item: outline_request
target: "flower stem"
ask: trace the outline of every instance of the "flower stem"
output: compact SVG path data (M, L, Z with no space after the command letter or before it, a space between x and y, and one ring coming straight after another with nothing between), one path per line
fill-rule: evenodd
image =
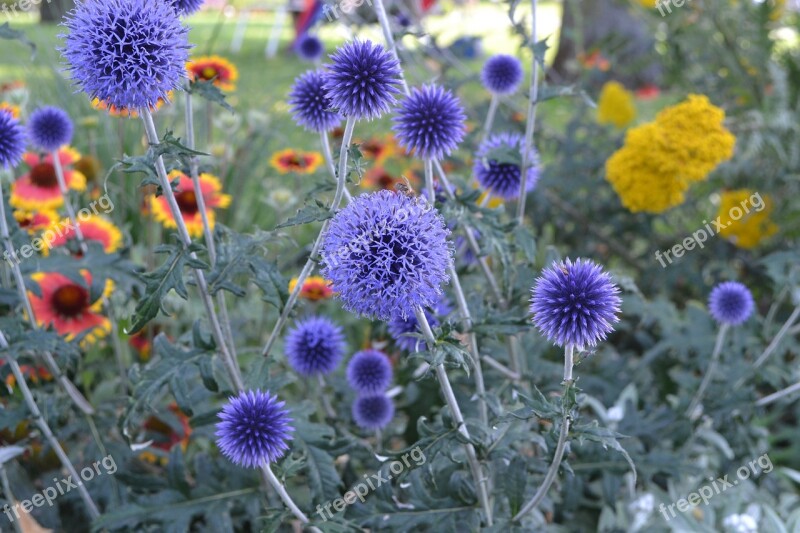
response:
M262 471L265 475L265 478L278 494L287 507L297 519L304 523L308 523L309 521L308 517L300 510L286 490L284 485L278 479L272 471L268 463L262 466Z
M690 417L701 401L705 391L711 381L714 372L718 363L725 337L729 328L729 324L722 324L719 329L715 344L709 364L702 381L695 395L689 405L685 414Z
M5 468L5 464L0 464L0 481L2 482L3 492L8 503L12 504L15 498L11 490L9 480ZM14 533L24 533L21 528L20 524L16 521L12 522Z
M488 479L484 476L473 445L470 441L464 444L467 458L476 486L480 503L486 515L486 526L493 526L492 511L488 495ZM459 432L465 439L470 440L470 435L443 364L439 364L434 368L447 404L451 412ZM415 311L415 315L430 350L434 349L436 341L423 309L418 307Z
M532 50L531 75L531 80L529 92L529 100L526 127L525 140L523 144L521 182L520 194L517 207L517 212L516 216L518 225L522 225L524 221L527 195L528 175L528 158L533 146L533 140L535 129L535 121L538 99L538 64L535 50L535 46L537 42L537 31L536 27L537 19L537 0L531 0L532 18L532 24L530 45Z
M432 160L428 158L423 160L424 167L425 183L425 187L426 195L431 206L435 205L435 192L433 176L432 165Z
M80 478L74 466L66 454L42 415L28 385L16 359L9 354L6 359L33 419L35 423L59 459L62 465L74 479L79 480ZM98 518L100 514L96 505L92 499L83 483L78 483L78 490L92 520ZM9 346L4 334L0 330L0 349L8 350Z
M793 325L800 315L800 304L793 311L787 320L762 354L753 364L753 368L757 368L762 365L777 348L780 342Z
M313 245L308 260L301 271L297 282L262 351L262 356L267 357L286 323L302 289L303 284L312 271L319 256L319 251L331 220L327 219L323 225ZM337 186L333 202L330 208L330 213L335 214L344 195L347 173L348 154L349 146L352 140L356 118L348 117L340 150L339 169L337 176Z
M800 381L786 388L769 395L757 401L755 405L760 406L767 405L774 402L799 390L800 390Z
M492 95L484 126L484 129L482 138L482 142L486 141L491 133L499 103L499 99L496 94L492 94Z
M338 182L337 177L337 173L335 163L333 159L329 137L327 131L320 132L321 145L326 165L333 179ZM344 195L348 202L352 201L353 198L347 187L344 187Z
M519 522L524 515L536 508L541 501L545 496L554 481L561 463L564 454L570 426L570 411L563 404L573 384L572 372L573 368L573 359L574 345L568 344L565 348L564 375L563 377L565 389L562 398L562 424L552 462L548 470L542 483L530 501L513 517L512 522Z
M390 52L399 65L401 62L397 51L397 47L394 38L384 5L382 0L374 0L374 9ZM401 66L400 73L401 82L405 95L410 94L410 90Z

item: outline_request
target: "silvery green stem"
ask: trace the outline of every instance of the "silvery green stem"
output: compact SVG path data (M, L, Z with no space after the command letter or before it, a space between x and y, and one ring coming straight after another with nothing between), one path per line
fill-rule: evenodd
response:
M536 28L537 16L537 0L531 0L532 17L531 48L532 57L531 68L531 81L529 93L529 101L526 127L525 140L523 144L521 182L520 194L517 207L517 221L518 225L523 225L524 219L527 195L529 154L533 146L533 140L535 128L535 121L538 98L538 65L535 50L534 48L537 42L537 32Z
M3 492L4 492L6 498L9 502L10 505L15 498L11 490L9 481L4 464L0 464L0 481L2 481ZM24 533L21 528L20 524L16 520L12 522L14 533Z
M28 385L16 359L9 355L5 358L13 374L27 406L35 423L57 456L62 465L75 480L81 480L74 466L66 454L42 415ZM92 519L96 519L100 514L96 505L92 499L83 483L78 483L78 489L79 493ZM0 349L8 350L9 346L4 334L0 330Z
M194 274L202 301L204 305L213 336L222 356L223 364L225 365L234 388L241 391L244 387L237 361L229 350L226 340L212 301L205 276L201 269L193 269ZM192 241L168 178L162 155L156 159L156 169L162 189L177 227L179 236L184 247L190 246ZM142 107L140 114L143 120L148 141L152 146L157 146L160 142L150 110ZM197 259L196 253L192 252L190 257Z
M756 404L758 406L762 406L767 405L774 402L799 390L800 390L800 381L786 388L769 395L757 401Z
M31 326L34 330L39 329L25 285L25 281L20 268L20 261L16 254L16 251L11 240L9 228L7 223L2 185L0 180L0 236L3 240L4 246L10 260L12 273L15 279L19 296L29 320ZM54 377L77 407L87 415L93 415L95 411L91 405L67 376L63 374L54 357L48 350L43 353L43 358L49 371Z
M468 461L476 486L480 503L486 515L486 526L493 526L492 510L489 499L487 478L483 474L475 449L470 441L464 444ZM447 404L451 412L459 432L468 441L471 437L443 364L438 364L434 369ZM419 307L415 309L415 314L422 333L431 351L434 349L436 341L423 309Z
M491 133L495 118L499 103L499 97L493 93L491 99L485 122L483 134L482 141L486 141Z
M491 357L487 355L483 355L482 360L488 365L503 374L507 377L513 381L517 381L521 378L520 374L513 371L501 363L500 363Z
M329 137L327 132L323 130L320 134L321 145L326 165L333 179L338 182L337 179L337 173L335 163L333 159ZM344 195L348 202L352 201L353 197L345 185L344 190Z
M432 160L426 157L423 161L424 166L425 184L426 195L432 207L435 203L435 192L433 180Z
M267 357L286 323L302 289L303 284L314 268L314 263L319 259L319 251L331 220L327 219L323 225L312 247L310 255L299 276L296 284L262 351L262 356ZM339 170L336 176L337 186L333 202L330 209L332 215L336 213L343 197L346 183L349 146L352 140L356 119L348 116L340 151Z
M272 471L269 464L264 464L261 469L268 483L278 494L286 506L296 518L306 525L309 521L308 518L299 508L288 493L285 487ZM315 527L311 527L310 530L316 532L320 531Z
M512 522L519 522L523 516L535 508L545 496L554 481L561 463L565 449L570 425L570 421L569 410L562 408L562 424L552 462L548 470L542 483L530 501L513 517ZM564 376L565 389L563 398L565 398L573 384L572 369L573 371L573 358L574 346L570 344L565 347Z
M753 368L757 368L763 364L767 359L777 348L780 342L795 322L800 316L800 304L793 311L787 320L762 354L753 364Z
M384 38L388 46L390 52L395 60L400 64L400 60L394 38L384 5L382 0L373 0L375 12L383 32ZM410 94L410 90L401 66L400 73L401 82L405 95Z
M718 363L725 337L729 328L729 324L722 324L719 329L715 344L710 361L709 365L706 371L699 387L689 406L686 411L686 416L691 416L702 399L706 389L710 383L714 372Z
M336 413L333 408L329 398L326 393L327 384L322 374L318 374L317 381L320 388L319 392L319 396L321 400L322 406L326 416L330 419L337 419Z
M57 149L51 153L52 157L58 184L70 222L72 223L79 246L82 253L86 254L88 250L74 207L69 196L69 190L67 186L63 169Z

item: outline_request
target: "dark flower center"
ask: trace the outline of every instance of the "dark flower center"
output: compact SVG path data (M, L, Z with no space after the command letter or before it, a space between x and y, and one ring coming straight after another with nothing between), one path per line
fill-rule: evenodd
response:
M36 165L30 170L30 180L34 185L45 188L50 188L58 186L58 181L54 165L44 162Z
M24 229L29 227L32 226L33 222L33 218L31 217L27 217L27 216L21 220L18 221L20 228Z
M193 190L188 190L178 193L176 196L176 200L182 213L189 215L195 215L199 210L197 202L197 196Z
M53 294L51 302L58 314L64 317L70 318L78 316L88 307L89 301L89 294L86 289L78 285L70 284L58 288Z

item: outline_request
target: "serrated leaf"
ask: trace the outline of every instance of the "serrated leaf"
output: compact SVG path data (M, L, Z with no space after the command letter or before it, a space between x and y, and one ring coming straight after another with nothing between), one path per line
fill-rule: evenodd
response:
M275 227L277 229L326 220L333 217L329 209L322 204L318 203L312 205L308 204L297 211L296 215L292 216L286 221Z
M232 113L236 113L234 109L226 100L227 96L214 84L214 80L202 80L198 79L191 82L189 86L189 92L202 98L208 101L219 105Z

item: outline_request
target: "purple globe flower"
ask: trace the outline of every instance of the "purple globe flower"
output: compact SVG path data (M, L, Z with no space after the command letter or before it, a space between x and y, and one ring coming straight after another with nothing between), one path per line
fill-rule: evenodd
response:
M314 316L298 321L295 327L288 332L285 344L285 351L290 364L300 375L309 376L319 374L326 374L334 370L344 355L346 344L342 328L326 317L318 316Z
M406 148L407 152L416 151L421 158L432 159L439 159L452 153L464 137L466 116L458 98L450 91L434 84L420 89L414 88L409 96L403 100L393 120L393 130L400 145Z
M709 296L708 305L711 316L719 323L733 326L742 324L752 315L755 306L754 300L750 291L746 286L738 282L732 281L723 282L714 287Z
M188 16L196 12L203 6L204 0L168 0L179 15L184 16Z
M17 165L21 158L25 150L25 142L26 138L25 131L22 126L13 116L10 112L0 110L0 167L7 168L11 168Z
M412 314L405 317L398 315L394 317L388 322L387 327L388 332L399 348L411 352L416 352L420 347L425 348L424 340L408 334L417 334L421 333L416 316ZM446 299L442 298L437 304L435 313L428 309L424 309L424 313L432 329L436 327L440 324L438 316L444 316L450 313L452 309Z
M600 266L588 260L578 259L574 263L567 259L543 271L532 289L531 309L534 323L544 336L559 346L574 345L580 348L587 346L594 346L605 338L613 329L613 324L617 322L621 301L618 288L612 281L610 275L602 270Z
M398 93L401 73L399 64L382 45L366 41L354 40L337 49L330 57L332 64L328 65L328 73L325 79L325 90L333 105L343 116L370 120L379 117L390 109L395 102L394 94Z
M505 132L492 135L481 144L475 155L473 171L479 184L494 196L508 200L518 197L521 189L521 161L520 152L524 145L524 139L519 134ZM526 187L526 192L533 190L539 178L538 154L532 148L528 155L528 171Z
M333 217L322 246L322 276L332 281L332 287L343 301L344 308L355 313L383 320L399 315L405 317L412 315L417 307L431 307L438 301L442 293L441 285L448 280L447 268L452 252L447 237L449 233L441 216L427 201L400 193L384 190L358 197Z
M178 88L185 77L189 46L187 38L188 30L181 22L172 6L162 0L105 0L79 2L64 23L70 33L60 36L66 40L61 53L68 62L73 81L89 96L119 108L130 109L143 109L155 107L159 99L168 100L167 93Z
M361 396L353 403L352 410L353 419L358 426L364 429L371 430L376 430L385 427L392 419L394 415L394 406L391 400L384 395L374 395L372 396Z
M34 145L48 152L52 152L57 150L62 146L70 143L73 136L73 124L67 112L57 107L48 106L40 108L34 111L31 115L28 122L28 129L29 137Z
M521 62L515 57L503 54L490 57L487 61L484 66L481 73L481 80L486 89L492 93L499 95L503 95L512 93L516 90L523 78L523 71Z
M308 71L297 78L289 93L288 102L291 106L291 110L296 122L307 130L318 132L330 131L338 126L341 122L342 118L340 114L331 110L331 103L323 88L324 74L320 71Z
M284 408L285 402L277 400L277 396L270 396L269 391L263 392L256 390L242 392L238 396L230 397L228 402L218 414L220 420L216 426L217 445L222 453L234 463L246 468L257 468L265 464L274 462L283 456L288 449L287 441L292 439L291 433L294 429L290 424L292 420Z
M308 61L316 61L321 58L325 51L322 41L316 36L306 33L295 43L294 50L301 59Z
M391 364L387 355L377 350L367 349L354 354L347 367L347 380L351 387L359 394L373 395L385 391L391 382L393 373Z

